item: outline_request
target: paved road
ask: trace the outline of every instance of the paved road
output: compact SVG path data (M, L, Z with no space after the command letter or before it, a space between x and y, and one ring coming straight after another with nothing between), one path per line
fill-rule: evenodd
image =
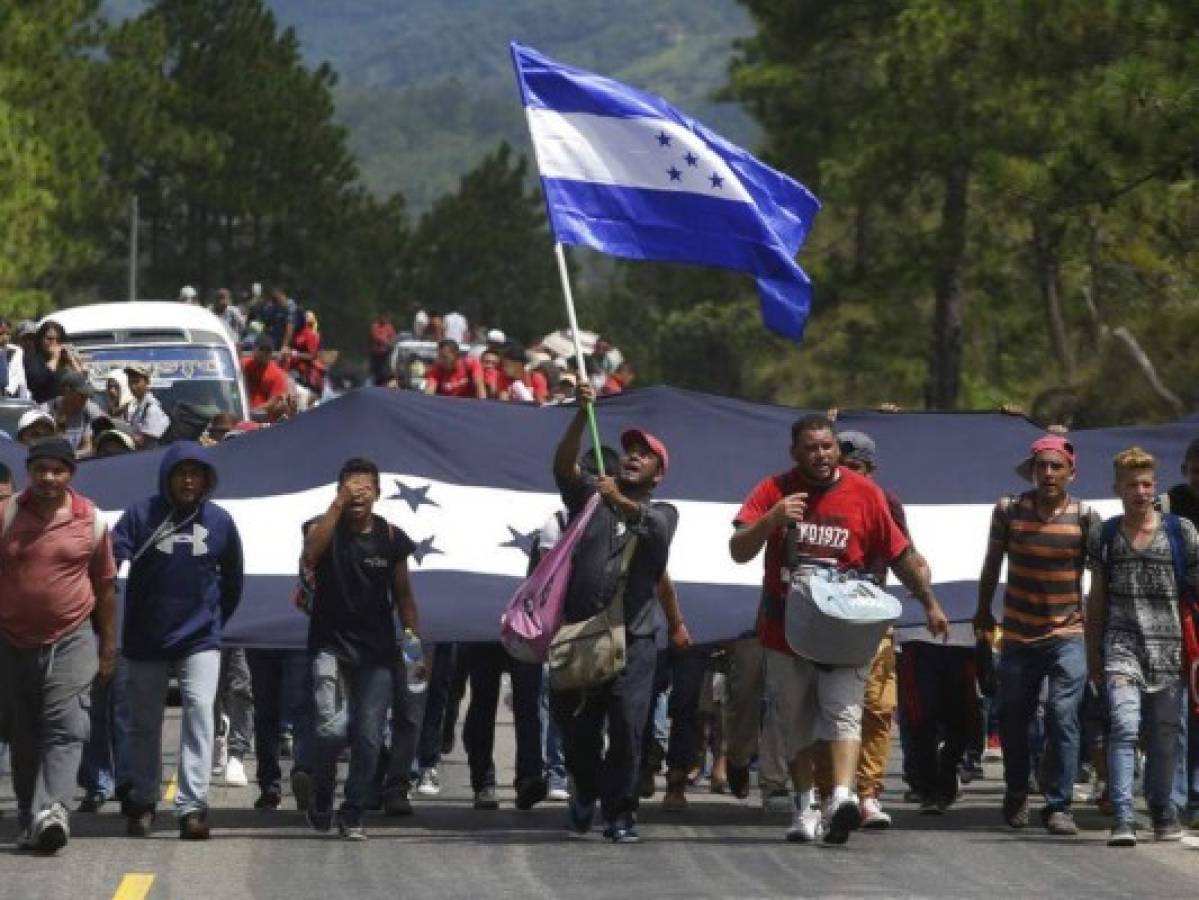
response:
M781 840L786 817L768 816L749 803L695 789L688 812L666 815L650 800L643 809L641 845L611 846L596 836L581 842L565 837L563 805L544 805L524 814L511 808L511 791L503 792L500 812L477 812L470 808L465 762L459 748L443 768L444 791L437 800L419 801L417 815L400 821L371 816L367 843L350 843L309 831L287 797L284 809L270 813L252 810L256 789L218 787L213 794L213 840L200 844L179 842L168 816L159 813L159 833L147 840L126 839L115 807L96 816L75 815L72 843L58 858L33 858L12 852L15 828L11 791L5 778L0 794L0 898L110 898L130 872L153 875L150 898L469 897L605 897L988 897L1007 896L1193 898L1199 896L1199 849L1148 843L1130 851L1105 848L1106 824L1091 807L1079 811L1084 836L1064 840L1035 831L1016 834L998 825L999 769L989 766L987 780L970 785L962 802L945 817L922 817L909 805L890 803L896 826L887 833L858 834L843 848L788 845ZM511 726L504 722L497 733L501 772L512 771ZM131 880L123 897L142 897ZM177 735L177 718L170 718L169 735Z

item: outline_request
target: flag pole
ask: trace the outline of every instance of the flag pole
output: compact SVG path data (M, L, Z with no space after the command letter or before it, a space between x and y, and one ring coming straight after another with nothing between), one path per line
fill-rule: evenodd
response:
M580 384L588 380L580 338L578 325L563 244L555 241L555 253L562 285L569 326L576 356ZM590 434L592 439L598 474L603 477L605 473L598 426L593 404L587 404L586 408L588 417Z

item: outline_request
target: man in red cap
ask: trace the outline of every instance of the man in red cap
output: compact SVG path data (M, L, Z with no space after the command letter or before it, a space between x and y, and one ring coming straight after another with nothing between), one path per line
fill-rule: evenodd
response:
M974 624L979 636L990 636L996 627L991 605L1005 555L1008 563L1002 622L1003 644L999 666L1000 724L1006 786L1002 815L1009 826L1020 829L1029 823L1028 795L1030 770L1029 728L1036 713L1042 681L1048 678L1048 697L1045 703L1046 763L1038 780L1046 802L1040 817L1051 834L1077 835L1071 809L1073 786L1079 761L1080 739L1079 709L1087 677L1081 583L1089 534L1101 527L1097 513L1068 494L1075 472L1075 451L1063 435L1050 434L1033 441L1028 457L1017 468L1018 473L1034 482L1034 490L998 500L992 515L987 551L979 582L979 599Z
M614 679L585 691L554 689L551 671L552 710L562 732L567 767L576 788L569 807L570 832L581 837L590 831L597 799L606 825L605 836L615 843L630 843L639 840L635 822L643 731L648 718L656 662L657 588L665 569L678 515L673 505L651 502L653 492L668 468L669 456L665 445L655 436L637 429L626 430L620 438L624 452L617 472L597 477L585 474L577 462L589 404L594 403L595 390L586 382L578 388L579 409L558 445L554 460L554 474L569 514L574 517L597 492L602 500L579 537L573 553L573 566L564 602L564 624L583 622L612 606L620 594L626 635L625 666ZM685 628L676 603L663 595L662 606L673 642L681 643ZM605 723L608 747L604 753Z

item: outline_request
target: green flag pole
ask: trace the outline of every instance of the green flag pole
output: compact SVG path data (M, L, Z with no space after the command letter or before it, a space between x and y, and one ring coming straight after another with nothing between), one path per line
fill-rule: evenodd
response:
M588 379L579 334L579 330L563 245L559 242L555 242L555 250L563 291L569 326L577 361L578 375L581 384ZM605 474L597 421L593 404L587 404L587 412L590 432L593 444L598 474L603 478Z

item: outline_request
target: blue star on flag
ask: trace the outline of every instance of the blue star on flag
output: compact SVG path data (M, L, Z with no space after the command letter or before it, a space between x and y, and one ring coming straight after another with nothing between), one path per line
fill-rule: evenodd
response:
M713 189L721 189L723 182L723 178L714 173L709 178L711 185Z
M670 146L671 137L661 130L656 137L660 147L665 147Z
M698 158L689 150L683 157L689 167L695 167L698 163Z
M672 182L681 181L682 172L672 165L667 171L668 174Z
M527 533L523 533L509 526L506 527L510 534L510 539L500 545L503 548L508 548L519 549L527 556L531 556L534 547L536 543L539 532L535 530Z
M412 551L412 557L418 565L422 564L424 559L428 556L433 555L445 555L443 551L434 547L435 536L431 536L416 543Z
M438 503L427 496L432 485L427 485L417 488L411 487L398 480L394 481L399 492L385 499L392 500L401 500L407 503L412 511L416 512L422 505L428 505L439 507Z

